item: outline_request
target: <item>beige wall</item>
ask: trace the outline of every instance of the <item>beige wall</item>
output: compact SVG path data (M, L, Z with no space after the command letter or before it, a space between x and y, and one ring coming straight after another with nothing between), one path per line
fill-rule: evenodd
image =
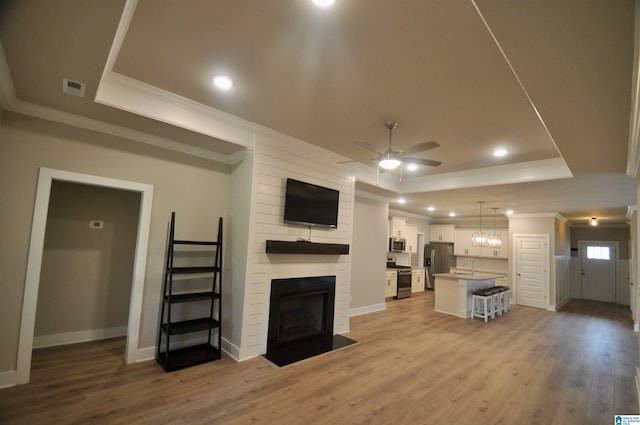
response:
M388 208L388 203L367 198L360 196L356 196L355 200L352 250L351 281L351 310L365 309L369 307L384 305L385 301L386 267Z
M575 226L571 228L571 248L578 250L579 241L614 241L618 242L619 248L619 258L626 260L630 259L630 228L628 225L612 226L605 226L601 225L596 227L588 226ZM572 256L577 257L579 252L573 251Z
M18 337L20 325L28 247L38 171L40 166L149 184L154 186L153 203L139 342L139 348L151 347L155 345L168 224L171 211L177 211L177 232L180 238L210 239L216 237L218 216L227 217L228 210L229 172L228 166L149 146L128 140L50 122L5 111L0 133L0 192L3 196L3 204L0 210L0 222L6 227L0 242L0 267L4 272L0 302L0 339L4 347L0 351L0 372L16 369ZM246 196L240 191L233 196Z
M559 256L570 257L570 231L568 223L566 220L556 217L555 220L555 255Z
M35 326L35 336L51 335L90 330L102 330L127 326L140 202L140 193L58 181L53 181L47 221ZM88 222L93 219L103 220L103 229L91 229ZM74 342L66 338L62 338L59 342Z

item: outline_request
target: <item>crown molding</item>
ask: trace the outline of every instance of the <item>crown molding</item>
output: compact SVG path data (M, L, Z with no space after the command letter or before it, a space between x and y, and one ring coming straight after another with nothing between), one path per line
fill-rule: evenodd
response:
M255 132L254 124L250 122L170 92L151 85L114 72L114 67L126 36L137 6L138 0L127 0L122 13L97 90L94 100L99 103L130 112L225 141L249 148L254 148Z
M509 219L518 218L557 218L560 214L556 212L550 212L548 213L527 213L513 214L509 216Z
M360 190L355 190L355 197L358 198L362 198L377 201L379 202L388 204L391 200L391 198L376 194Z
M8 111L68 125L75 127L132 140L138 142L230 165L241 161L245 154L244 149L229 156L186 144L170 139L135 130L121 126L43 106L17 99L9 67L3 47L0 40L0 102L3 108Z
M474 169L457 172L446 173L407 180L401 184L401 193L412 193L425 192L497 185L569 178L574 177L562 157L549 159Z
M433 219L431 217L401 210L396 209L389 207L389 217L407 218L405 219L411 218L428 222L432 223Z
M253 123L150 85L111 71L106 71L103 75L95 97L96 102L192 131L241 146L250 148L254 148L255 130Z

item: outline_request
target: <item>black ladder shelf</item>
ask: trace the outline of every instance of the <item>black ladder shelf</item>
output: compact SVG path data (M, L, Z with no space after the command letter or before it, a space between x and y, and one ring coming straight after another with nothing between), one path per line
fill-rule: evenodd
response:
M219 217L217 241L175 240L175 212L171 212L171 216L161 312L161 317L156 356L157 362L168 372L221 358L221 282L222 260L222 217ZM207 261L207 265L192 265L176 266L174 262L202 262L203 258ZM176 276L182 277L173 281ZM197 286L197 290L189 289Z

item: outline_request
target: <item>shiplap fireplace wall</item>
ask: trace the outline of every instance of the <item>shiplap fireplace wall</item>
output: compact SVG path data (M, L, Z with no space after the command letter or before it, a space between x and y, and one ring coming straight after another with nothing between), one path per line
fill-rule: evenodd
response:
M236 329L235 340L227 342L226 350L240 361L266 353L269 313L270 287L272 279L335 275L336 279L334 334L349 331L350 285L350 255L266 254L266 240L279 240L294 241L298 238L311 238L312 242L351 244L355 187L354 176L336 163L343 158L317 147L266 129L256 129L256 137L251 166L247 174L251 174L251 201L249 217L248 246L244 287L235 287L231 296L236 298L234 304L240 312L232 313L231 319L232 325ZM340 191L338 229L309 228L284 224L283 218L285 189L287 177L331 188ZM236 328L240 320L241 328ZM237 299L243 299L242 305Z

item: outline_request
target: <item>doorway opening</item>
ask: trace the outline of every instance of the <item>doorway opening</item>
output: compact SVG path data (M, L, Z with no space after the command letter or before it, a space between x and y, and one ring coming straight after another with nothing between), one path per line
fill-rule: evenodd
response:
M153 189L152 185L41 167L39 174L35 201L28 256L20 331L18 345L18 354L16 376L16 384L29 383L38 296L42 266L46 225L52 185L54 181L71 182L138 192L140 196L140 205L138 219L138 228L136 237L129 310L128 316L125 361L130 364L142 358L138 346L142 309L142 301L150 226Z
M126 336L140 202L140 193L118 189L54 180L52 184L48 212L34 333L34 349Z

